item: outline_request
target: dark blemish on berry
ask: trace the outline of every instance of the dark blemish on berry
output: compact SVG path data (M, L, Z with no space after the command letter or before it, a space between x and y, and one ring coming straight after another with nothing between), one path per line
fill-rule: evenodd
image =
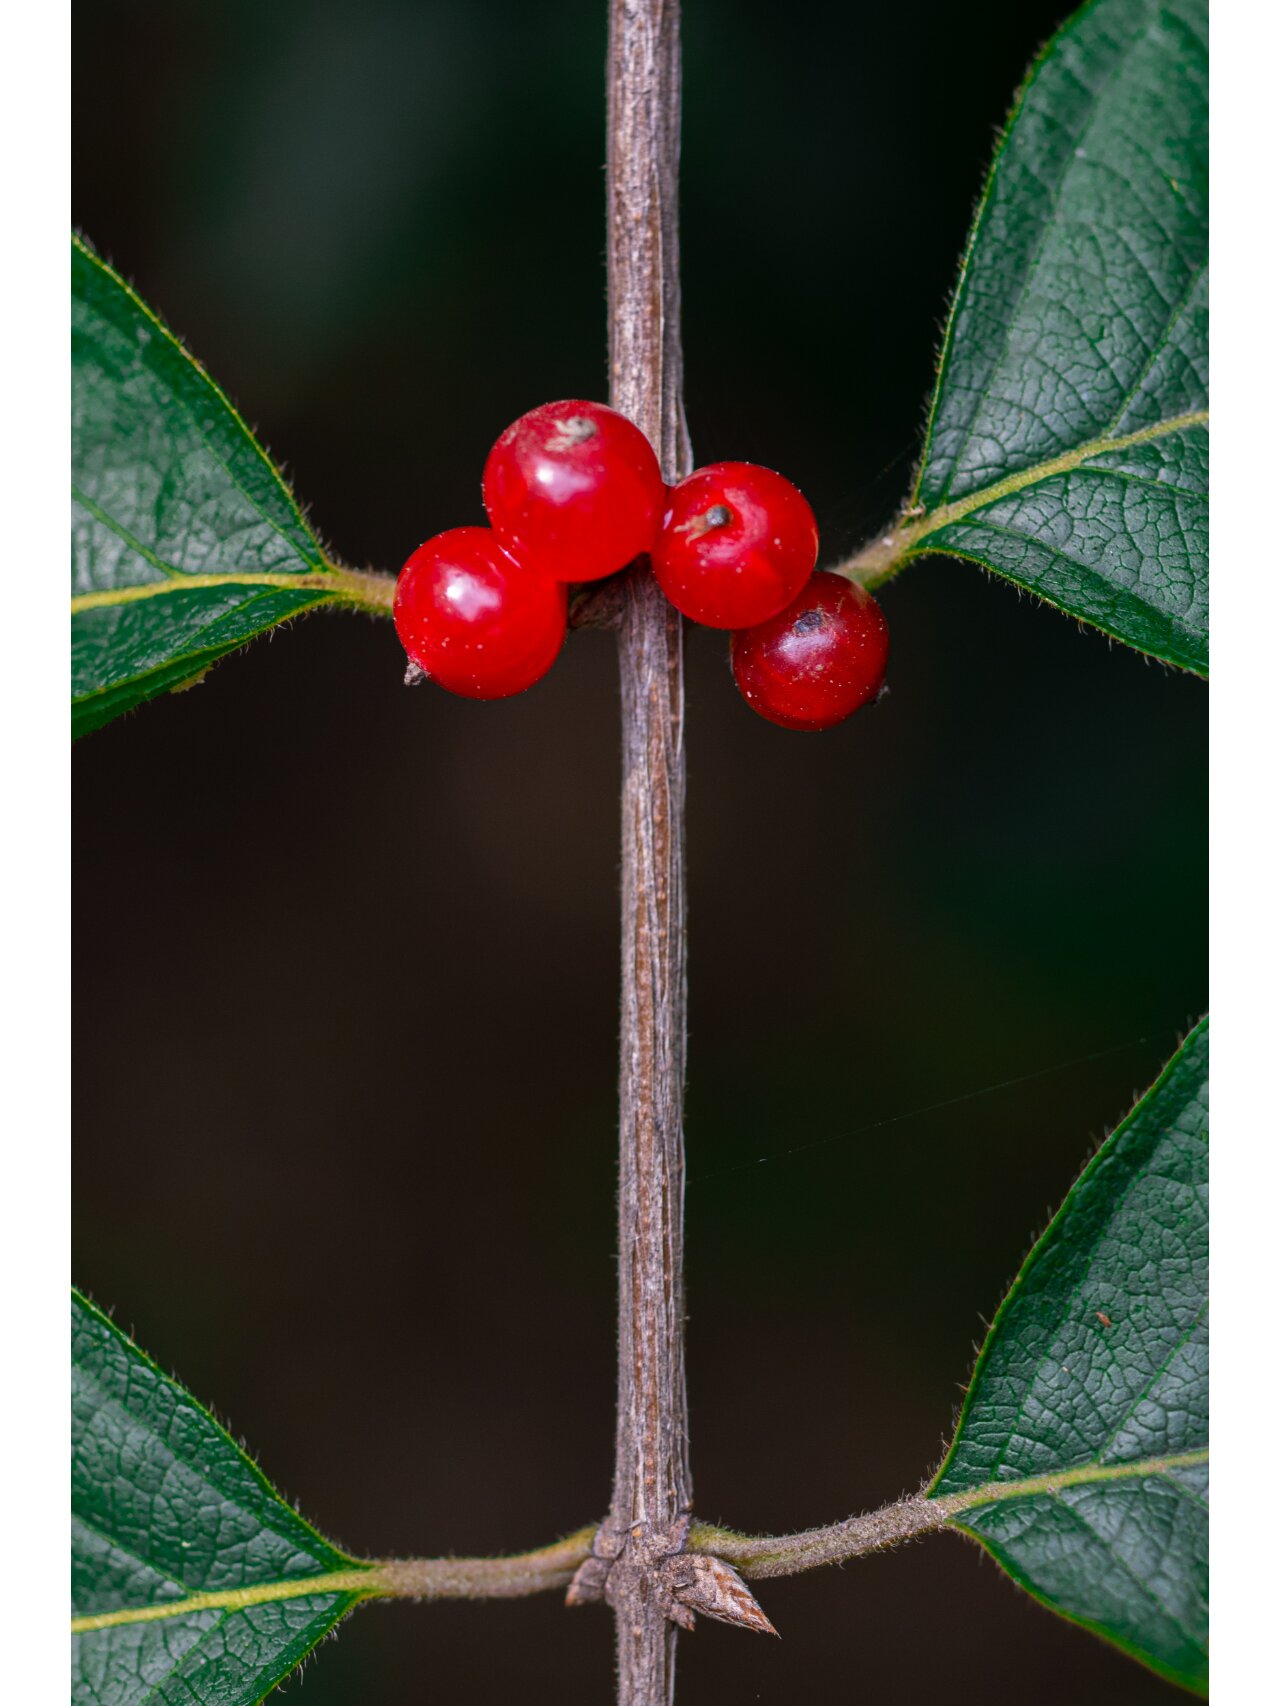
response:
M827 613L819 609L810 609L797 617L792 624L792 633L799 635L805 635L819 631L827 625Z
M587 417L574 415L557 424L556 430L546 440L547 449L554 452L560 452L579 446L596 436L598 429L596 423Z
M711 530L729 525L735 519L732 510L726 505L721 503L712 505L705 511L693 517L688 521L673 528L672 531L678 534L686 534L691 538L699 538Z

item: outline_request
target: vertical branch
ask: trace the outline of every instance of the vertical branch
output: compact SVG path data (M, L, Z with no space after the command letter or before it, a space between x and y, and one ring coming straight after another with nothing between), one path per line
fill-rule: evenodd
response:
M673 1696L675 1630L655 1566L680 1547L691 1496L684 1355L683 1230L684 1157L682 1124L686 1025L682 624L644 563L627 577L619 635L623 747L621 836L622 914L619 1236L619 1356L615 1481L605 1544L618 1554L607 1587L618 1625L619 1700L626 1706L660 1706ZM690 472L681 396L677 200L680 109L679 0L611 0L608 75L608 266L612 403L650 436L668 482Z
M614 1484L610 1511L569 1591L572 1604L605 1597L616 1614L620 1706L668 1706L674 1695L675 1625L691 1628L698 1613L748 1629L773 1629L734 1567L708 1553L687 1552L691 1495L684 1351L683 1226L684 1158L682 1125L686 1023L682 622L642 561L622 581L618 627L622 717L622 959L620 1089L618 1401ZM612 403L650 436L668 483L690 472L691 460L683 417L677 205L680 90L679 0L610 0L608 83L608 259Z

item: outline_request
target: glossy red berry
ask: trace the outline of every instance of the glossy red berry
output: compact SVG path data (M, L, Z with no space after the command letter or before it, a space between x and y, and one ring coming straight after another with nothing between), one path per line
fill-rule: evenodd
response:
M531 571L502 549L492 532L485 527L467 526L449 530L425 542L409 557L398 578L393 612L396 628L407 655L437 684L465 697L483 700L503 698L526 689L547 673L562 647L567 623L566 587Z
M698 470L671 489L652 559L654 570L668 600L691 619L714 628L737 629L755 626L784 609L797 596L813 570L818 553L818 532L811 507L796 487L775 471L748 463L720 462Z
M733 634L730 659L737 685L750 706L763 716L785 728L819 731L833 726L877 696L883 684L889 649L888 627L879 605L864 588L833 572L817 572L788 608L761 625Z
M606 406L578 399L545 404L527 413L505 430L491 450L483 474L483 500L492 526L504 546L544 574L565 582L590 581L618 571L652 546L666 493L657 459L646 437L629 419Z

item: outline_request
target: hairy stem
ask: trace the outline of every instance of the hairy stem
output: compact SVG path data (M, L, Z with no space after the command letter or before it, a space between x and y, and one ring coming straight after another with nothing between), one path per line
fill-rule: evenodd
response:
M521 1597L567 1585L577 1569L590 1554L596 1529L594 1524L544 1548L513 1556L489 1558L395 1559L376 1565L366 1590L382 1595L430 1600L444 1598L498 1598Z
M930 1501L923 1494L911 1496L878 1510L825 1527L782 1536L755 1537L713 1526L694 1524L689 1543L695 1551L707 1551L733 1565L744 1577L758 1579L799 1573L881 1550L943 1527L950 1513L937 1501Z
M1006 1501L1056 1495L1072 1487L1127 1480L1145 1480L1209 1461L1207 1449L1114 1464L1091 1462L1034 1477L989 1483L958 1493L929 1497L923 1491L873 1512L824 1527L783 1536L753 1537L709 1525L693 1525L687 1542L691 1551L711 1553L736 1567L745 1578L757 1579L794 1574L879 1551L955 1523L969 1511Z
M618 619L622 728L622 951L620 1099L618 1403L614 1486L601 1549L608 1562L606 1594L615 1609L621 1706L662 1706L673 1697L675 1632L663 1603L655 1561L684 1542L676 1530L690 1503L684 1344L682 1245L684 1166L682 1119L685 1060L684 708L681 623L642 561L624 582ZM679 0L610 0L607 142L609 336L611 401L649 436L668 482L690 471L681 397L677 207L680 79Z

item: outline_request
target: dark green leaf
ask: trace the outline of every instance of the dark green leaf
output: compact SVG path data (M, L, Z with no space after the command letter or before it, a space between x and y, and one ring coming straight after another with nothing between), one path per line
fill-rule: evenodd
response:
M85 733L163 691L188 684L217 659L278 624L322 604L389 611L391 580L341 569L326 558L279 473L221 391L144 302L82 240L72 237L72 674L73 734Z
M1033 64L1001 140L968 243L948 324L916 490L900 525L845 568L874 585L911 557L939 551L974 560L1130 645L1174 664L1207 674L1208 250L1207 10L1205 0L1095 0L1074 15Z
M1194 1030L1159 1080L1100 1149L1033 1250L998 1313L980 1356L953 1444L929 1494L953 1505L952 1524L975 1536L1023 1586L1051 1608L1105 1636L1172 1680L1201 1692L1207 1687L1208 1413L1208 1019Z
M184 1388L167 1377L91 1303L72 1292L72 1479L73 1706L246 1706L261 1699L362 1596L366 1569L325 1541L272 1488L249 1458Z

